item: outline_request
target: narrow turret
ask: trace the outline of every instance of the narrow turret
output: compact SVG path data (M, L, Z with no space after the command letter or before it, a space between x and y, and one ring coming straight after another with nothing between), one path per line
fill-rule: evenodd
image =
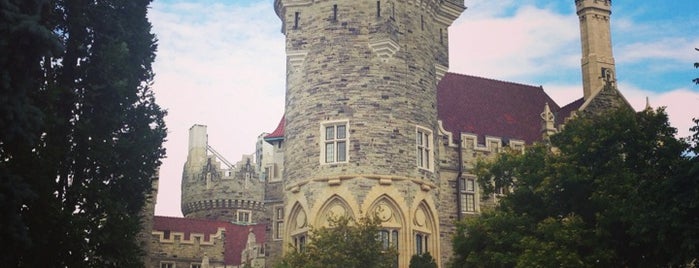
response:
M584 96L585 100L589 99L602 89L607 82L614 83L616 79L615 63L613 57L610 24L610 20L612 4L612 0L575 0L577 15L579 16L582 48L582 57L581 61Z

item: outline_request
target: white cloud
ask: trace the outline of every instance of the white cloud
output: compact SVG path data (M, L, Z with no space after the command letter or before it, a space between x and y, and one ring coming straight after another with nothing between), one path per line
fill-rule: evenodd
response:
M690 135L689 129L692 125L692 118L699 118L699 110L695 107L699 107L699 92L693 91L688 88L679 88L664 92L654 92L650 90L641 88L629 83L620 83L619 88L633 107L637 110L645 109L646 103L646 97L648 97L651 107L655 108L660 107L666 107L666 111L668 115L671 125L678 130L678 137L685 137Z
M695 57L695 47L699 46L699 38L691 39L679 37L673 38L665 38L658 40L647 40L625 44L615 48L615 56L617 63L636 62L646 60L668 60L682 62L686 62Z
M580 49L576 15L562 15L550 10L528 6L518 8L512 17L501 18L482 16L472 18L465 14L450 27L450 71L506 79L525 77L548 72L556 72L562 68L575 68L579 67Z
M166 120L169 131L168 140L165 144L167 155L161 168L159 198L157 214L179 216L180 205L179 201L182 166L186 162L188 130L193 124L208 124L209 143L234 163L241 155L254 152L256 137L263 131L273 131L283 113L285 71L284 36L279 31L281 23L272 10L271 4L265 3L244 7L220 4L183 3L169 4L156 1L149 15L159 39L157 59L154 68L156 75L154 86L158 103L169 111Z

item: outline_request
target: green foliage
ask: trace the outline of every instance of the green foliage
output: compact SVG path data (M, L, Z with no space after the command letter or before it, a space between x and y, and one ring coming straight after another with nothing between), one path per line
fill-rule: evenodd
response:
M699 84L699 78L695 78L694 80L693 78L693 81L695 84ZM695 68L699 68L699 62L695 62L694 65ZM695 50L699 51L698 47L697 49L696 47Z
M0 236L6 249L0 255L0 261L8 267L141 267L141 252L135 238L140 229L140 212L164 152L162 145L166 132L163 120L164 113L155 102L150 86L153 76L151 69L156 46L146 14L150 0L114 0L96 1L74 0L0 0L0 66L0 214Z
M454 267L612 267L668 266L688 264L698 255L699 231L699 166L697 156L687 152L696 151L696 142L699 138L699 121L695 120L694 135L690 141L675 138L676 130L670 126L665 112L661 110L636 113L624 109L595 116L584 116L567 123L565 130L551 138L553 148L539 145L528 148L525 154L509 153L501 155L494 161L478 163L479 184L487 195L494 191L493 185L511 187L512 192L501 198L495 210L485 212L478 218L468 219L458 224L457 233L453 242L456 254L452 262Z
M414 255L412 256L410 261L409 268L436 268L438 267L435 261L429 252L426 252L420 255Z
M347 217L329 218L330 226L310 230L308 238L309 242L303 251L295 250L285 255L281 263L275 266L279 268L285 267L302 268L365 268L369 267L384 268L393 267L397 256L393 248L384 249L378 236L381 220L377 217L362 217L357 221Z
M0 239L11 255L16 249L24 249L30 246L31 242L28 236L26 225L19 211L23 204L36 196L13 160L20 158L20 154L26 154L39 140L43 113L33 99L41 85L43 71L39 61L44 57L59 52L59 41L41 21L41 11L46 5L45 1L33 0L15 0L13 1L0 1L0 71L0 216ZM4 263L4 258L0 255L0 262Z

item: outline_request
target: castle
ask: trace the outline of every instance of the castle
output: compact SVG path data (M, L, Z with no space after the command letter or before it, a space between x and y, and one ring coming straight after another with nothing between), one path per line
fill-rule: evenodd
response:
M407 267L412 255L430 252L442 268L452 255L451 238L457 220L478 215L481 210L497 202L497 194L484 202L472 171L477 160L494 156L504 150L524 150L525 146L545 140L564 126L566 120L580 113L595 113L612 107L630 106L616 88L610 29L611 0L574 0L581 23L583 98L561 107L539 87L448 72L448 27L466 8L463 0L275 0L274 8L282 23L282 32L286 37L287 66L286 111L276 129L259 137L255 155L247 156L233 165L207 143L206 126L194 125L189 131L189 150L182 177L182 218L154 216L145 221L149 236L144 241L148 254L146 261L148 267L270 267L285 251L304 248L311 227L326 226L330 216L358 217L377 214L383 221L379 239L398 248L398 267ZM145 210L152 210L152 201Z

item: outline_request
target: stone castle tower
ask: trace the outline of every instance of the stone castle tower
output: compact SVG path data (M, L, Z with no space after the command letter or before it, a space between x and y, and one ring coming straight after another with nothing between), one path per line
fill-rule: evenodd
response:
M292 246L304 248L311 227L327 226L330 217L343 216L355 218L376 215L383 220L380 240L398 249L397 267L408 267L411 256L429 251L442 268L453 254L450 237L456 231L455 221L473 217L493 206L508 189L501 188L491 197L482 196L474 170L477 160L494 157L504 150L523 150L527 145L544 140L564 126L565 120L577 114L630 105L616 88L610 29L611 0L574 0L580 21L584 97L561 107L539 87L448 72L448 28L465 9L463 0L274 0L274 8L282 23L282 32L286 37L287 70L286 111L276 130L258 137L256 157L246 156L234 166L209 146L205 125L194 125L189 131L189 151L182 178L182 212L186 219L155 218L155 252L171 254L155 258L162 263L182 262L182 249L192 250L180 244L174 251L164 235L179 228L182 233L214 232L207 227L216 226L230 231L219 239L231 239L228 246L242 240L233 236L233 230L258 228L247 248L221 250L219 241L206 246L210 257L222 265L241 265L253 255L259 259L247 261L270 267ZM203 251L196 249L195 255L202 258Z
M284 243L303 247L309 226L324 226L330 216L360 217L376 213L382 218L385 229L382 235L385 242L398 246L400 267L405 267L412 255L426 251L439 252L439 221L437 215L439 172L435 159L438 153L435 146L437 128L436 87L448 67L448 27L464 11L463 1L409 0L300 1L294 0L275 0L275 9L282 22L282 31L286 36L287 72L284 179L286 221Z
M584 95L585 101L596 95L608 81L612 83L616 80L615 75L615 64L612 49L610 22L612 0L575 0L576 8L580 21L580 25L582 52L581 66L582 72Z
M243 224L248 224L257 222L264 217L263 197L264 185L258 178L252 156L248 156L235 165L229 162L208 145L206 126L202 125L193 125L189 131L189 145L187 161L184 167L182 181L181 209L184 216L190 218L227 221ZM221 162L227 167L222 169Z

